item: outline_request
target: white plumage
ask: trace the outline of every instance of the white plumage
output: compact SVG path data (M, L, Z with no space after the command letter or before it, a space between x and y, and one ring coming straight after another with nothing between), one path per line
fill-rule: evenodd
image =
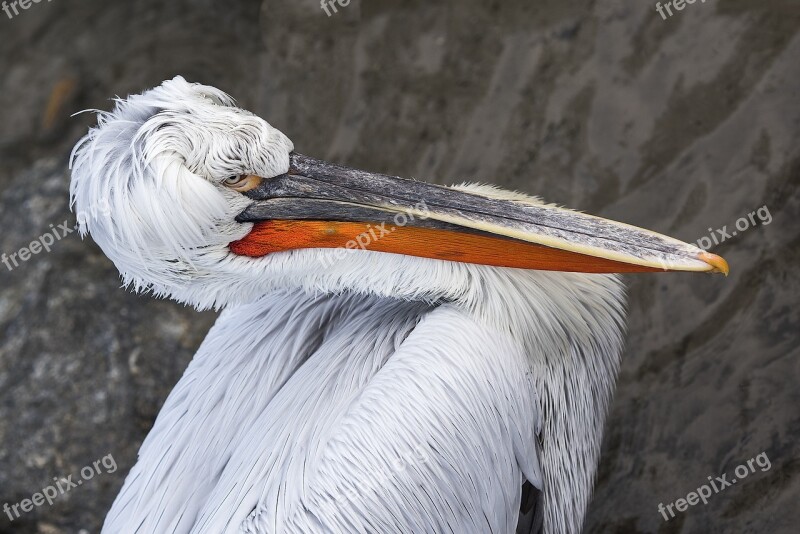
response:
M246 237L254 226L235 219L253 200L225 186L226 177L247 174L269 177L287 174L292 142L258 117L239 109L219 90L178 79L118 103L76 147L73 157L72 201L80 212L105 199L112 212L83 220L82 234L90 233L119 269L126 285L203 308L225 308L164 406L106 520L104 532L271 533L344 532L515 532L523 483L527 480L542 492L538 510L546 532L579 532L596 470L603 424L620 361L624 315L623 289L617 276L514 269L352 249L334 261L329 248L291 250L256 258L232 254L228 243ZM539 205L538 199L485 186L461 187L485 198Z

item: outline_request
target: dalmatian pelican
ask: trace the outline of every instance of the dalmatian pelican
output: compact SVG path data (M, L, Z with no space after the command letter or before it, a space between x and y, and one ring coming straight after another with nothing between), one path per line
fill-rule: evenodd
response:
M581 529L598 463L603 426L620 364L625 322L624 288L616 273L684 271L728 273L724 259L658 233L551 205L527 195L476 183L448 187L359 170L299 154L288 137L217 89L175 78L141 94L118 100L74 147L71 160L71 205L79 214L80 235L90 234L119 270L124 287L222 313L162 408L104 523L106 533L573 533ZM90 208L101 203L110 209L102 215Z

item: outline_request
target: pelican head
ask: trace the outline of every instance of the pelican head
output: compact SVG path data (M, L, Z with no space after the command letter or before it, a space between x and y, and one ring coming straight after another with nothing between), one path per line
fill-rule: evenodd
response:
M477 185L446 187L359 171L296 154L291 140L264 120L234 105L232 98L218 89L175 78L141 94L117 100L112 112L99 112L98 123L75 147L72 157L71 201L79 216L80 235L90 234L120 271L124 285L205 308L250 300L272 288L295 285L313 289L347 289L346 273L375 262L393 262L393 283L376 280L368 290L390 294L401 292L437 297L445 288L432 286L444 270L457 271L477 265L580 272L618 272L662 270L727 271L722 259L685 243L649 231L545 204L535 198ZM370 275L362 272L350 285L368 286ZM423 270L404 277L396 271L413 265Z

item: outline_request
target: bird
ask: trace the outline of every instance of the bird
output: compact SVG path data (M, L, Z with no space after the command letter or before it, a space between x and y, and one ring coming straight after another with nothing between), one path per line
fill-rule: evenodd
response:
M546 203L538 197L475 182L446 186L362 170L300 154L287 136L256 115L238 107L227 93L177 76L139 94L116 99L75 146L71 155L70 207L78 213L80 236L90 235L119 271L123 288L221 313L162 407L106 517L104 533L576 533L582 529L597 470L604 423L612 399L623 350L626 316L625 289L619 273L687 271L729 273L724 258L655 232Z

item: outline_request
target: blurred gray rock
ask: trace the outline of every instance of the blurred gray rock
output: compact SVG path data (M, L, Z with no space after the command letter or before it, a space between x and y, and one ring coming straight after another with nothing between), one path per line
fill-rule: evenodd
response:
M800 210L800 4L792 0L731 0L689 4L666 21L655 12L655 2L469 1L448 4L396 0L353 2L328 18L316 0L220 3L209 0L123 3L58 1L35 4L10 20L0 12L0 110L0 251L10 255L68 219L68 152L93 120L90 114L69 117L80 109L110 107L109 97L141 91L177 74L222 88L291 137L299 151L369 169L444 183L468 179L491 182L543 196L548 200L695 241L767 205L772 222L757 222L715 248L733 267L729 278L677 274L630 276L629 342L605 440L597 487L587 522L587 532L795 532L800 520L799 314ZM120 290L116 270L93 243L72 233L11 271L0 263L0 504L18 502L110 453L119 466L12 522L0 512L0 533L96 532L161 405L213 321L215 316ZM772 464L666 523L656 509L765 451Z

